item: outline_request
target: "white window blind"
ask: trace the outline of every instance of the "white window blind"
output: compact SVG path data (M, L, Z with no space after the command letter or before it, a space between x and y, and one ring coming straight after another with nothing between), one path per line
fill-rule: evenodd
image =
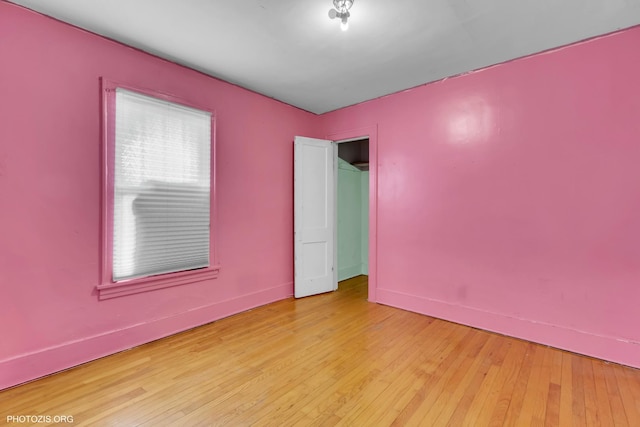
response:
M113 280L117 281L165 273L195 269L209 266L211 113L206 112L121 89L116 89L113 237Z

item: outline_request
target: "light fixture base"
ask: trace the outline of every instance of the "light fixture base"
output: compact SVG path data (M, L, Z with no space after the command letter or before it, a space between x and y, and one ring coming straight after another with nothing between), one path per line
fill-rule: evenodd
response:
M341 27L342 31L346 31L348 28L348 19L350 15L349 9L353 6L354 0L333 0L333 2L335 9L331 9L328 13L329 19L334 19L339 18L341 21Z

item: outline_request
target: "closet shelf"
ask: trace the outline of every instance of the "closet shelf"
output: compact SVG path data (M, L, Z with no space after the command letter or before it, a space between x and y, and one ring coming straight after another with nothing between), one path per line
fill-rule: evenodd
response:
M369 169L369 162L367 161L360 161L356 162L350 163L354 166L359 169L363 171L368 171Z

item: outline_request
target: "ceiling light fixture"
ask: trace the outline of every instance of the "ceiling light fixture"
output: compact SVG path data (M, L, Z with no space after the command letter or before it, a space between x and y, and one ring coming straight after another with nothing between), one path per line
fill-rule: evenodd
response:
M329 11L329 17L332 19L339 18L341 21L341 27L342 31L348 31L348 19L350 16L349 10L352 6L355 0L333 0L334 8Z

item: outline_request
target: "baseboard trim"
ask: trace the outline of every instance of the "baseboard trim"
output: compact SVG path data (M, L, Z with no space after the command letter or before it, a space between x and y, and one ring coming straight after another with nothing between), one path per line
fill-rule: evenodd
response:
M0 361L0 390L17 385L79 365L103 357L187 330L199 326L260 306L292 296L293 283L290 282L268 289L193 309L189 311L116 330L40 350L35 352L24 354Z
M342 268L338 270L338 281L340 281L348 279L362 274L361 271L361 264L357 264L352 266Z
M640 343L619 338L599 335L555 325L519 318L511 317L474 308L378 288L377 293L377 302L386 305L481 329L502 334L609 361L636 368L640 368Z
M369 271L368 264L368 263L361 263L360 268L360 274L363 275L368 275L368 269Z

